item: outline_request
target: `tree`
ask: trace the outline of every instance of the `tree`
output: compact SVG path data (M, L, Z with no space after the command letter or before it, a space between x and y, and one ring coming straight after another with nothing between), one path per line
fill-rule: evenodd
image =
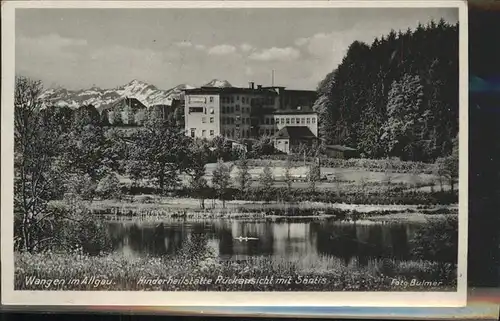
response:
M423 130L427 111L422 110L424 99L423 87L419 76L405 75L400 82L393 82L387 106L387 112L388 118L384 126L384 131L382 138L386 145L388 155L394 156L399 155L406 159L415 160L421 159L422 151Z
M274 153L274 146L273 141L271 137L266 135L262 135L264 136L260 136L258 141L257 141L252 145L251 152L252 157L259 157L265 155L270 155Z
M110 173L100 180L96 188L96 192L101 198L106 199L111 199L120 200L122 196L120 185L120 181L115 173Z
M290 195L292 187L293 181L293 177L291 173L292 167L292 162L290 157L288 157L286 161L285 168L284 177L287 188L287 195Z
M102 120L100 115L96 108L92 105L85 105L80 107L75 111L74 116L74 121L75 127L83 127L87 125L100 125Z
M105 137L106 141L104 154L105 158L102 163L109 171L113 171L121 175L125 174L126 170L126 161L129 157L129 147L130 143L127 139L126 134L120 131L116 128L108 128L105 133Z
M103 110L100 115L100 121L101 125L105 126L109 126L110 124L109 116L109 112L107 110Z
M68 133L65 145L64 159L68 172L77 175L88 175L95 183L106 175L111 168L116 168L117 164L112 164L117 160L112 152L113 146L111 141L106 138L106 131L100 124L89 124L79 123L73 127L70 133Z
M448 158L447 164L448 172L448 178L452 192L454 190L454 186L459 177L459 154L458 137L459 136L455 137L452 143L453 145L452 153L451 154Z
M185 167L185 171L190 177L190 186L192 190L196 196L200 201L200 206L203 210L205 207L205 200L208 187L207 181L204 176L206 171L206 164L208 157L208 152L205 145L198 141L192 144L189 151L190 156L185 158L188 162Z
M130 148L128 172L130 173L133 179L144 178L148 179L159 188L160 192L163 193L168 189L174 189L179 183L179 173L186 168L183 167L188 156L188 148L191 142L189 138L165 121L158 119L151 119L146 122L145 126L136 132L133 136L134 145Z
M194 192L196 197L199 199L200 203L200 208L204 209L205 207L205 200L207 195L208 185L206 178L202 176L196 175L197 176L193 176L190 180L190 184L191 188Z
M455 185L459 175L459 165L458 142L458 138L455 138L453 142L453 150L451 155L445 157L441 157L437 159L435 164L436 168L436 174L438 177L441 187L441 191L443 188L443 181L446 180L450 186L452 192L454 191Z
M323 140L329 144L340 144L355 147L364 155L371 158L379 158L391 156L422 161L433 161L438 157L450 154L452 138L458 133L458 38L458 24L450 25L441 20L439 23L431 23L427 26L420 25L415 30L397 31L393 30L387 35L380 35L369 45L356 41L351 44L340 64L321 81L317 89L318 97L313 107L319 114L319 132ZM406 141L404 135L396 136L397 149L391 150L384 148L388 142L381 140L389 117L388 106L397 104L391 95L406 99L405 95L410 98L416 90L405 87L404 76L420 77L420 90L424 95L419 103L420 109L415 120L421 127L415 136L411 136ZM401 87L398 94L390 93L395 82ZM407 107L412 104L401 104Z
M51 238L47 231L52 230L51 217L52 213L48 207L48 202L51 198L54 188L60 185L65 173L61 169L58 156L61 136L54 135L53 128L46 128L40 111L43 103L39 98L42 92L42 83L25 77L19 76L15 78L14 117L15 122L14 127L14 235L16 248L26 251L32 252L44 247Z
M271 192L274 182L274 177L271 169L271 165L269 161L264 167L262 172L259 176L259 183L262 195L265 200L268 201L270 200Z
M320 166L318 162L314 161L309 167L308 176L307 174L307 179L309 183L310 191L315 192L317 183L320 179Z
M212 141L212 147L214 147L213 153L215 158L216 159L229 160L231 155L231 151L232 149L231 144L225 137L221 136L216 136Z
M248 159L247 159L245 154L243 154L243 155L239 162L238 163L238 169L239 169L237 178L237 182L241 192L244 195L248 190L251 184L251 175L249 172Z
M383 182L387 184L387 189L389 190L391 187L391 185L394 173L394 167L395 159L390 157L388 157L384 163L384 175Z
M220 158L212 175L212 184L217 193L217 197L221 200L224 208L225 208L225 202L228 195L228 190L230 186L231 180L231 167L224 164L225 163Z

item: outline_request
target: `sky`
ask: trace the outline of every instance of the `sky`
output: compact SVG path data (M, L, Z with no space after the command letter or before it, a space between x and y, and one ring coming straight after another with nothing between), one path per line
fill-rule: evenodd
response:
M356 40L370 44L377 37L388 34L391 29L398 30L414 29L419 23L426 24L432 19L437 21L441 18L454 25L458 20L458 10L449 8L325 8L223 9L16 9L16 74L22 75L41 80L46 88L61 86L68 89L84 89L96 86L103 88L115 88L136 79L150 83L161 89L167 89L183 83L198 86L216 78L227 80L234 86L247 86L249 81L265 85L271 85L272 70L275 70L274 84L294 89L316 89L319 82L341 62L349 45Z

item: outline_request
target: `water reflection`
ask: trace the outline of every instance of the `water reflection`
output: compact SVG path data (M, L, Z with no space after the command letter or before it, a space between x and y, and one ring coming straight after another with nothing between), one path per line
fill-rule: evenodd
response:
M126 222L109 224L109 234L113 242L115 250L127 255L149 255L158 256L178 253L188 242L187 241L201 235L204 241L197 241L196 247L209 247L221 258L243 259L248 256L263 256L273 255L279 257L322 255L333 256L341 259L347 264L355 257L361 265L367 264L370 258L382 258L409 259L411 248L410 240L418 226L409 224L374 224L368 225L350 224L328 221L318 221L295 223L257 222L217 220L191 223L175 221L154 224L148 223L134 223ZM239 236L254 238L246 241L237 239Z

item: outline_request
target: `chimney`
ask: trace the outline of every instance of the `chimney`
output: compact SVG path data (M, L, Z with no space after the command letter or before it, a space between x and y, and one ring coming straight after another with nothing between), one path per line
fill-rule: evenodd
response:
M262 89L262 85L257 85L257 89Z
M254 89L254 82L249 82L249 87L250 89Z

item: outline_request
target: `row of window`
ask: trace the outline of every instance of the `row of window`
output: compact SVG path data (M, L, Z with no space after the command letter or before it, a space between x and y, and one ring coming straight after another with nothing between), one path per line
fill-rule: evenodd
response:
M221 102L224 103L234 103L235 99L235 97L234 96L230 96L228 97L222 96L221 98ZM239 101L239 96L236 96L238 101ZM244 97L242 97L242 101L244 102Z
M316 118L302 117L304 118L294 118L284 117L282 118L276 118L278 119L270 118L266 118L262 124L268 125L281 124L303 124L301 125L308 124L316 124ZM252 120L248 117L243 117L237 116L235 117L222 117L221 120L222 124L233 124L237 123L246 124L250 124ZM213 117L209 117L209 122L214 123L216 118ZM202 117L202 123L207 123L207 117Z
M257 104L274 105L275 99L272 97L267 97L251 98L242 96L241 99L241 103L245 104L249 104L252 102L259 103ZM221 99L221 103L230 103L239 102L240 100L240 96L222 96Z
M236 131L233 127L233 129L222 130L222 135L226 137L233 138L250 138L251 136L251 131L248 129L239 130L237 127ZM272 136L279 131L272 129L261 129L263 128L259 129L259 135L265 135ZM216 134L214 130L202 130L201 132L201 136L204 137L212 137ZM190 131L190 135L193 139L196 135L196 128L191 128ZM209 136L206 135L208 134Z
M260 136L265 135L269 135L267 136L271 135L271 136L275 134L275 130L273 129L264 129L260 128L259 130L259 134Z
M240 106L238 105L234 106L221 106L221 112L224 113L239 113L240 111ZM244 113L250 113L250 107L243 107L245 106L241 107L241 112Z
M196 130L195 128L191 128L190 131L190 135L193 139L196 135ZM202 130L202 137L208 137L206 136L207 134L207 130ZM209 133L210 137L213 137L215 133L214 134L214 130L209 130Z
M239 131L240 133L241 131L241 138L250 138L251 133L250 129L244 130L246 129L244 129L240 131L237 127L236 131L235 129L231 129L223 130L221 135L229 137L236 138L238 138L234 135L237 135ZM271 136L278 132L277 130L271 129L261 129L263 128L259 129L259 134L260 136L265 135Z
M270 118L266 118L265 124L273 124L275 123L278 124L315 124L316 122L316 118L314 117L291 117L293 118L287 117L281 117L276 119Z
M189 107L189 113L202 113L207 114L207 109L203 107ZM213 114L215 113L214 108L209 108L208 111L209 114Z
M206 117L202 117L202 123L206 123L207 121ZM214 123L214 117L210 117L209 119L210 123Z
M308 124L315 124L316 122L316 118L314 117L281 117L277 118L266 118L262 121L261 125L288 124L303 124L301 125Z
M252 102L262 105L274 105L275 101L274 97L261 97L250 99L252 98L241 96L241 103L245 104L249 104ZM222 96L220 99L222 103L232 103L240 101L240 96ZM192 102L206 103L206 97L190 97L189 100L192 104ZM309 103L309 99L300 99L298 104L305 104ZM292 101L292 99L284 99L284 105L289 105ZM214 102L214 96L209 96L209 102L212 103Z
M275 99L272 97L266 97L264 98L255 98L253 102L257 105L266 105L271 106L275 104Z
M251 121L250 120L250 118L246 117L235 116L237 117L222 117L221 120L222 124L241 124L246 124L250 125Z
M230 138L250 138L250 130L242 130L228 129L222 131L222 136Z
M277 118L278 119L270 118L265 118L263 124L267 125L282 124L314 124L316 123L316 118L312 117L313 118L307 117L293 117L291 118L287 117ZM243 117L237 116L235 117L222 117L221 120L222 124L233 124L237 123L246 124L250 125L251 121L250 117ZM207 118L202 116L202 123L207 123ZM215 120L214 117L210 117L209 120L210 123L214 123Z
M207 99L206 97L202 97L197 96L197 97L188 97L189 103L198 103L205 104L207 103ZM212 104L214 101L214 97L210 95L209 100Z

